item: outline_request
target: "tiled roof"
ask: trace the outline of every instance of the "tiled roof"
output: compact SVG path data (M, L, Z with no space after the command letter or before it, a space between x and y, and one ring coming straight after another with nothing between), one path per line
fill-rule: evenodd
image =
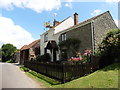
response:
M20 47L20 51L25 49L27 46L28 45L24 45L21 49Z
M84 24L93 20L103 15L104 14L109 13L109 11L107 11L97 16L93 17L89 19L79 23L76 25L70 27L62 31L61 32L65 31L78 26Z
M38 42L41 40L39 39L34 41L28 45L24 45L20 50L25 50L30 48Z
M95 19L101 16L106 13L109 13L109 11L107 11L97 16L91 18L78 24L79 25L87 22ZM77 26L77 25L76 24L76 26Z

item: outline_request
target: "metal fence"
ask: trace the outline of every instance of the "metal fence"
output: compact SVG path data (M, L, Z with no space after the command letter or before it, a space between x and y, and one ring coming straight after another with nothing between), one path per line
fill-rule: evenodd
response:
M63 83L67 82L85 75L89 74L94 71L98 69L99 67L99 60L91 60L91 63L81 64L73 64L75 65L69 64L63 64L49 63L33 62L26 62L24 63L25 67L31 68L30 69L42 74L43 74L52 78L59 80Z

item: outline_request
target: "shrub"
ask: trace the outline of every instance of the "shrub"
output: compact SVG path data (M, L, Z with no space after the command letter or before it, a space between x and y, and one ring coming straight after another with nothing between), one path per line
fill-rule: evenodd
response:
M51 61L51 57L49 53L47 53L45 54L40 56L39 54L36 58L37 61L42 62L47 62Z
M40 61L40 57L42 56L38 55L36 57L36 61Z
M80 64L85 63L89 63L90 62L91 50L87 50L89 49L85 50L85 52L82 56L80 52L75 52L77 53L76 57L73 57L68 60L72 61L74 63L82 63Z
M103 68L105 66L111 64L115 61L116 61L120 60L120 54L119 56L120 52L120 30L119 29L115 29L113 30L106 34L108 35L105 37L100 45L97 54L98 52L101 58L100 63Z
M59 41L59 46L60 48L65 47L68 49L66 50L72 50L70 51L74 54L78 49L81 42L79 39L75 38L68 38L67 40L60 42Z

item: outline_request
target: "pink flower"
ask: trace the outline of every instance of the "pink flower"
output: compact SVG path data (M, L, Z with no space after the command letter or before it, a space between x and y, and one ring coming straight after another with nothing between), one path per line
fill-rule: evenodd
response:
M91 50L85 50L85 52L89 54L90 52L91 54Z
M83 56L87 56L88 53L84 53Z
M82 59L82 57L79 57L80 62Z
M79 52L76 54L81 55L81 53Z
M72 58L72 61L76 61L78 59L76 58Z
M80 57L76 58L72 58L72 61L76 61L80 60L81 62L82 58L83 57Z

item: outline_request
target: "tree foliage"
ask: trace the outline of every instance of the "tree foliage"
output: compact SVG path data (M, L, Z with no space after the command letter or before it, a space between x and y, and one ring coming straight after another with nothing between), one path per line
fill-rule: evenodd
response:
M5 62L11 59L13 59L14 54L17 50L17 48L11 44L3 44L2 47L2 62Z

